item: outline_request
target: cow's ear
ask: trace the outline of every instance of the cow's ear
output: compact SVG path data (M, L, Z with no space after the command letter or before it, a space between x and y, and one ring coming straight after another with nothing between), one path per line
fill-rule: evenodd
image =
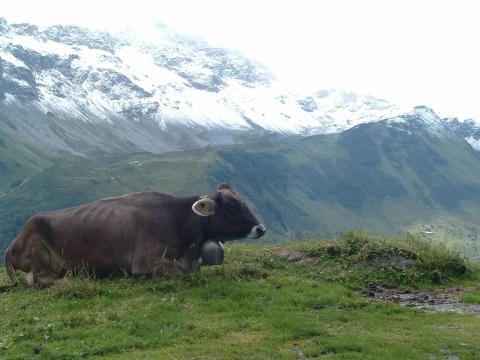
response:
M192 205L192 209L195 214L202 216L210 216L214 214L215 210L215 202L209 198L201 198L201 199L197 201Z
M231 185L228 183L224 182L224 183L219 184L217 188L218 191L228 189L228 190L232 190Z

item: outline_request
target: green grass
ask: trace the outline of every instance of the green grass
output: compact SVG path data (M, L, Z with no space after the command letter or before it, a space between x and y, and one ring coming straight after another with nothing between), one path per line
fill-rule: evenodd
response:
M456 282L476 276L471 264L463 257L456 253L451 251L444 246L411 237L389 237L373 236L363 232L355 231L349 231L341 238L319 246L314 242L303 242L296 246L313 257L319 259L324 269L314 274L325 280L331 280L362 288L374 282L389 287L409 289L413 288L427 288L437 284L447 284L452 281ZM399 269L394 266L384 266L393 258L399 258L413 261L413 266L403 269Z
M477 288L470 292L461 296L461 300L464 302L474 304L480 304L480 289L478 286Z
M430 275L432 269L438 271L444 286L470 285L478 280L478 270L453 253L412 239L397 239L373 238L360 233L350 233L340 240L299 242L285 246L291 249L308 253L315 261L314 265L290 263L276 253L280 246L253 244L227 244L225 265L203 268L200 273L169 280L157 279L141 281L130 278L99 280L83 277L71 278L63 285L39 291L21 286L0 294L0 359L79 359L83 358L112 359L293 359L312 358L365 359L407 359L444 358L454 354L465 360L480 357L480 323L474 315L424 312L385 302L374 302L360 296L358 291L373 281L384 285L408 288L436 286ZM406 271L376 267L375 258L393 253L419 259L415 267ZM399 276L409 271L418 272L416 276ZM5 273L0 272L0 283L6 283Z

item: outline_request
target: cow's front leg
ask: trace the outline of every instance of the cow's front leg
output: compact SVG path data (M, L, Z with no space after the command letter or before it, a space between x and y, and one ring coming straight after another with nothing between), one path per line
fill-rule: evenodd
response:
M132 265L132 274L137 277L142 278L151 276L162 277L169 277L176 276L195 271L198 269L197 250L195 244L191 244L179 259L170 259L166 258L165 253L156 260L154 259L147 259L146 257L140 258Z
M161 277L168 278L184 274L190 271L178 261L176 260L162 259L158 264L154 266L152 272L152 276L157 277Z
M198 267L198 261L196 261L197 256L197 250L195 244L191 244L180 258L171 260L163 258L154 269L153 276L158 276L169 277L173 276L180 275L191 272L196 271Z

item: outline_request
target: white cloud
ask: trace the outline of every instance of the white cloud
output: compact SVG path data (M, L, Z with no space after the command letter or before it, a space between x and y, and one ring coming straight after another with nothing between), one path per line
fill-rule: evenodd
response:
M386 98L403 106L422 104L432 107L443 115L480 118L480 106L476 95L480 81L480 50L477 44L480 24L477 18L478 6L476 0L436 1L329 0L321 1L294 0L290 1L218 1L213 0L137 1L84 0L76 2L55 0L5 2L0 9L0 16L6 16L9 20L34 22L44 25L56 23L75 23L101 29L116 30L125 24L145 32L157 21L162 21L182 31L200 35L218 44L238 49L246 54L267 64L279 77L295 86L310 89L338 88L366 93Z

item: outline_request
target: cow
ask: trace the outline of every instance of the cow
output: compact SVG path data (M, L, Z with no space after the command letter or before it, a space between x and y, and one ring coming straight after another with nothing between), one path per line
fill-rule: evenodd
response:
M17 284L16 270L27 272L26 280L30 286L39 288L48 287L63 280L68 272L87 271L101 277L117 274L130 274L137 277L163 276L168 277L195 271L198 267L202 244L213 239L222 242L248 237L254 239L263 236L266 230L252 213L243 199L227 183L223 183L209 196L176 197L158 192L143 192L117 197L107 198L75 207L49 212L39 213L28 220L19 234L6 250L5 265L12 287Z

